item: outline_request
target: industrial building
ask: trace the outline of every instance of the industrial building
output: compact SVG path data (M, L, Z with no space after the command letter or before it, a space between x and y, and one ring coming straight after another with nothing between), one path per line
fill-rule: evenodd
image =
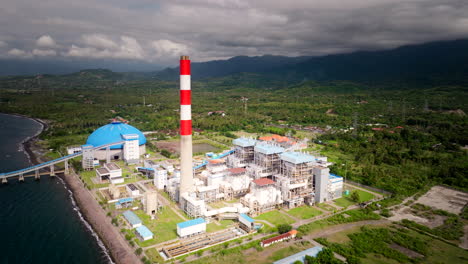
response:
M131 184L127 184L126 187L127 193L131 196L136 196L140 195L140 191L134 184L130 183Z
M142 225L142 221L141 220L137 215L130 211L125 211L123 214L123 215L125 219L129 224L132 228L136 228Z
M143 241L145 241L153 238L154 235L153 234L146 226L142 225L135 229L137 236Z
M180 125L181 149L180 160L181 172L180 177L174 177L168 178L165 188L171 198L178 202L181 209L190 217L204 219L215 217L221 219L247 213L251 216L255 216L273 209L283 207L292 208L305 204L309 205L338 198L341 194L343 186L339 176L330 176L326 157L317 157L298 151L308 146L306 139L300 142L288 137L276 135L268 137L261 137L257 140L252 138L238 138L233 141L234 148L218 156L212 154L206 155L209 159L194 167L192 156L192 134L190 60L187 56L182 56L180 62ZM213 201L239 199L239 203L234 203L230 206L214 209L207 205ZM159 185L158 190L164 184L157 181L155 176L155 185Z
M109 180L110 183L115 184L123 183L124 182L124 178L122 176L122 170L117 164L113 163L105 163L103 167L96 169L96 175L101 182L104 180Z
M125 141L123 144L115 145L100 150L94 151L93 156L99 160L122 159L132 163L139 159L139 156L146 152L145 143L146 145L146 138L140 130L128 124L117 121L113 121L113 122L97 129L88 137L86 145L96 147L116 142Z
M118 200L115 204L116 209L128 208L128 207L132 206L133 200L133 198L129 198L131 197L127 198L123 198Z
M252 231L255 227L254 226L254 219L245 214L241 213L240 215L239 213L238 219L240 228L248 232Z
M149 191L145 193L145 194L143 202L145 213L151 217L153 219L154 219L157 212L158 206L157 196L157 192L153 191Z
M279 260L272 263L275 264L292 264L297 262L298 261L302 262L300 263L305 263L305 256L307 256L316 257L319 252L322 251L323 248L319 246L314 246L316 247L313 247L295 254Z
M295 238L297 234L297 230L292 230L290 231L279 235L262 241L260 244L263 247L267 247L273 244L289 240Z
M177 224L177 234L181 237L185 237L192 236L198 234L200 234L206 232L206 221L202 218L197 218L195 219L183 222Z

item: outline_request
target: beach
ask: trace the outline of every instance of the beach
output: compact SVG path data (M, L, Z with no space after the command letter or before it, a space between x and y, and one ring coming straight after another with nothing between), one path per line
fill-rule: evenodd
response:
M105 215L104 211L88 189L87 190L78 176L72 168L69 175L58 175L63 180L65 185L72 194L72 203L76 203L78 210L77 212L87 228L96 238L99 245L107 256L109 256L109 263L128 264L141 263L134 251L115 226L111 224L111 219ZM22 143L23 149L33 164L37 164L45 161L42 155L48 151L37 144L39 134L48 129L48 122L41 119L26 117L40 123L43 129L35 135L29 138Z

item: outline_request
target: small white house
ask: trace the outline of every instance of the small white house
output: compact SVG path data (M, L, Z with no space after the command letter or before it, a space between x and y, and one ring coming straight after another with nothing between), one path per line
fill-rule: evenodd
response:
M199 218L191 220L180 223L177 224L177 234L181 237L187 237L206 232L206 221L202 218Z
M126 185L126 189L129 194L129 195L134 196L138 196L140 193L139 189L133 184L131 183Z

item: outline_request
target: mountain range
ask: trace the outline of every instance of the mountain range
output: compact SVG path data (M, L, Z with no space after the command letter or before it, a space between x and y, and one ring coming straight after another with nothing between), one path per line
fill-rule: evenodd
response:
M265 80L269 82L296 83L306 80L324 81L337 80L345 80L373 84L390 83L394 84L407 83L422 85L435 85L439 84L458 85L468 84L468 39L443 41L404 46L393 49L380 51L362 51L344 54L310 57L312 56L291 57L267 55L251 57L245 56L239 56L228 59L204 62L191 62L191 75L194 80L215 79L223 78L231 82L248 82L253 79L257 84ZM90 66L86 64L69 64L63 65L57 62L27 62L8 61L2 60L0 66L7 63L10 72L19 71L23 74L54 73L64 74L78 71L79 67ZM131 73L118 73L112 74L112 79L155 79L176 81L179 77L178 67L148 72L140 71L134 66L134 62L128 62L126 66L121 64L122 69L128 67L136 70ZM100 69L116 63L101 62ZM0 67L0 74L5 75L5 67ZM62 69L57 71L56 67ZM115 67L110 68L115 71Z

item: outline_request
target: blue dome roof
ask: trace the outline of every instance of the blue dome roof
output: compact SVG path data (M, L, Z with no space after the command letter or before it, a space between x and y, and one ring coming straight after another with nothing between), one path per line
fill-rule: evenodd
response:
M139 145L142 145L146 143L146 138L141 131L134 127L130 125L124 123L118 122L113 122L99 128L92 133L88 138L86 143L94 146L95 147L115 142L123 141L122 136L124 134L137 134L139 137ZM119 145L111 146L110 149L123 149L123 144Z

